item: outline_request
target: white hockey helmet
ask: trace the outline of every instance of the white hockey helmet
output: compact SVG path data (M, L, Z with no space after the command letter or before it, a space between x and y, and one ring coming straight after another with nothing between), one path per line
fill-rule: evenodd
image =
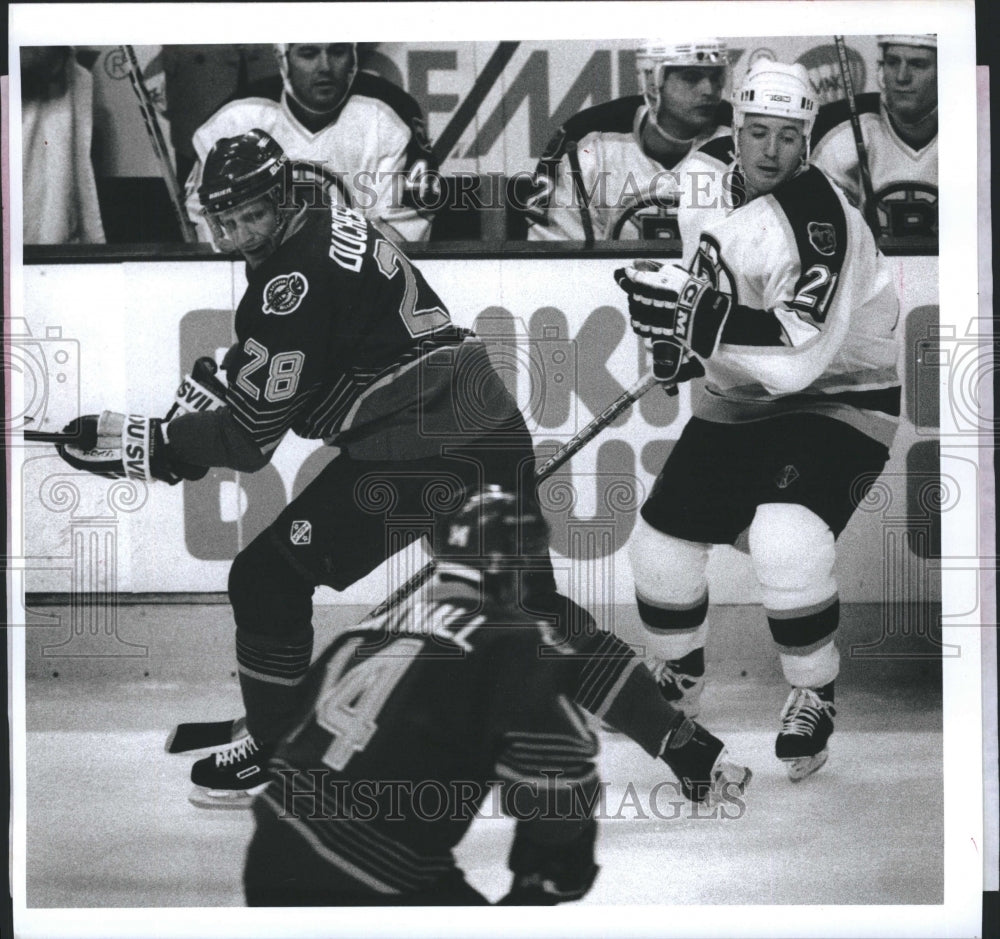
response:
M636 65L639 88L644 98L653 124L663 136L680 143L678 138L669 133L661 125L658 118L661 100L661 90L666 70L670 68L701 68L722 70L722 85L727 80L729 63L727 46L723 40L712 38L681 42L670 42L654 39L644 41L636 50Z
M747 74L741 87L733 96L734 130L738 131L742 126L748 114L779 116L802 121L804 134L808 140L817 115L817 98L809 80L807 69L801 63L789 64L763 59L753 64Z
M887 45L904 45L937 50L937 34L884 34L876 36L876 42L881 52Z
M290 79L288 55L291 43L274 43L273 47L282 79L285 92L302 107L309 111L314 111L294 93ZM349 43L352 49L353 62L343 96L336 106L338 107L348 95L358 71L358 43Z
M655 110L654 100L658 103L665 68L688 67L715 67L728 68L728 50L725 41L713 38L681 42L671 42L660 39L647 39L636 49L636 65L639 87L651 109Z

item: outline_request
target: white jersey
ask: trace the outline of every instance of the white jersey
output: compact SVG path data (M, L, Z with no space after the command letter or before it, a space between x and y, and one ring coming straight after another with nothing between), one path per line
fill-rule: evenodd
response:
M717 127L693 140L689 153L670 169L644 152L640 140L649 113L643 98L639 95L616 99L580 112L568 120L552 138L535 172L536 189L529 210L529 240L580 240L589 241L651 239L677 239L677 204L685 190L684 167L687 159L712 137L730 134L731 107L720 104Z
M419 106L407 93L381 78L362 72L356 77L351 92L333 122L314 133L302 125L289 108L285 92L276 100L265 97L250 97L225 104L194 133L193 144L198 159L186 183L186 207L202 241L212 241L210 230L201 214L197 191L201 181L203 160L219 138L232 137L258 127L273 137L293 162L306 160L338 191L342 200L370 219L388 225L405 241L427 240L431 220L415 208L411 183L430 167L431 155Z
M860 126L867 153L869 169L882 234L894 238L916 237L930 239L938 236L938 140L936 136L918 151L903 141L892 126L880 95L876 93L865 93L856 98ZM846 100L821 107L812 136L812 162L821 168L845 190L853 203L864 209L864 198L860 176L857 149Z
M731 194L743 191L733 163L725 167L715 156L702 153L704 168L715 163L719 200L715 207L680 208L688 268L734 299L717 351L703 362L706 373L704 392L693 406L694 415L717 422L747 422L789 412L822 414L843 421L888 446L898 423L900 393L897 366L898 303L890 267L878 250L864 218L822 171L812 166L769 193L733 210ZM707 149L724 154L726 141L712 141Z

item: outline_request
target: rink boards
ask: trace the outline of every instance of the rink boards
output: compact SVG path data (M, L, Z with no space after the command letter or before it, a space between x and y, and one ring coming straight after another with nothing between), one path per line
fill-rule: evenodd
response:
M232 313L245 285L243 265L220 259L33 264L24 268L23 317L12 321L13 427L58 428L75 415L109 409L165 414L181 378L200 354L220 356L232 341ZM319 470L332 451L311 442L288 438L267 468L254 475L216 470L203 481L171 487L92 478L72 471L46 445L15 449L14 480L23 506L23 525L13 539L25 571L26 593L159 593L224 591L229 562ZM495 362L526 414L540 453L568 439L649 366L627 323L623 296L612 280L615 258L429 258L418 263L459 324L474 327L489 343ZM901 376L904 387L903 416L890 465L842 537L837 579L846 602L933 601L940 596L935 560L942 516L950 510L953 495L976 487L975 464L947 453L938 478L939 393L942 380L936 257L892 257L901 299ZM632 587L623 547L659 466L691 413L687 388L673 399L655 390L574 459L543 494L552 528L554 559L564 586L587 604L629 602ZM757 602L756 589L746 557L727 547L712 557L713 600L723 603ZM384 581L344 594L346 602L377 600ZM945 334L954 362L971 341ZM961 412L964 398L945 389L945 405Z

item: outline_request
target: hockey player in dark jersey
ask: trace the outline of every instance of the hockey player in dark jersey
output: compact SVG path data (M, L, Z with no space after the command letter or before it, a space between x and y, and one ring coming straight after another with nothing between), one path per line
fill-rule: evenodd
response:
M623 239L677 238L677 203L685 188L683 172L686 159L711 137L730 133L731 108L721 99L728 75L727 46L717 38L688 42L650 40L637 49L636 60L641 94L616 99L584 110L570 118L553 136L535 171L536 191L529 202L530 240L582 240L587 242Z
M556 903L582 898L598 873L594 858L597 742L574 703L570 661L549 630L516 605L517 575L510 566L530 550L545 551L544 524L538 516L520 512L515 495L489 488L474 496L454 517L441 516L442 537L460 556L440 561L429 596L377 621L368 621L338 637L311 668L306 684L306 708L274 753L272 782L254 804L256 826L244 870L248 905L477 905L488 901L465 882L452 853L487 798L491 783L500 786L498 805L519 820L509 862L515 879L506 903Z
M833 728L833 690L840 663L834 639L840 606L834 577L835 541L885 464L899 418L900 390L896 369L898 305L891 272L863 218L825 174L808 163L810 133L816 103L803 66L761 61L752 67L735 102L735 148L713 140L701 153L716 187L697 212L680 211L688 266L638 263L615 274L628 295L633 328L642 337L672 344L677 368L688 355L704 369L706 384L693 403L693 415L667 460L642 511L630 548L640 615L665 693L690 714L696 713L704 678L709 599L706 564L712 544L733 544L744 532L785 676L791 686L775 748L794 781L822 767Z
M463 880L452 853L486 799L491 782L499 787L497 805L519 821L508 861L514 880L503 904L551 904L583 898L596 877L594 808L597 803L596 740L574 703L575 666L552 621L536 618L517 605L518 569L547 560L546 523L499 486L486 486L453 515L439 516L437 544L443 545L429 597L340 635L312 667L306 683L306 706L275 751L272 782L254 803L257 827L246 858L245 887L249 905L473 905L486 901ZM696 778L707 773L706 747L714 738L680 714L666 744L679 775Z
M355 212L337 205L301 210L289 200L286 155L269 135L256 129L240 137L221 139L207 156L201 198L220 248L240 251L247 260L247 288L234 318L237 340L224 361L228 382L215 409L182 414L168 422L110 412L82 419L92 439L60 448L68 463L91 471L170 481L201 476L210 465L253 472L266 464L286 433L323 440L341 451L260 536L238 554L229 573L229 593L236 623L236 652L249 735L193 765L197 805L236 804L266 778L266 756L300 702L302 681L312 657L312 594L319 584L343 591L421 534L429 534L436 514L452 512L488 476L517 494L525 512L537 511L532 440L521 415L477 336L452 324L447 309L416 267L378 227ZM596 628L592 618L558 593L548 555L543 564L523 575L519 601L528 609L561 622L576 653L577 702L666 762L663 741L678 715L662 698L651 675L622 641ZM714 740L713 762L722 762L722 743Z
M237 136L257 127L264 130L280 144L294 164L297 180L304 186L311 179L333 187L341 199L367 217L375 218L399 241L426 240L431 218L418 197L429 170L436 169L422 112L416 101L399 87L369 72L360 71L356 43L285 43L274 46L281 75L250 87L248 96L225 104L196 130L191 140L198 159L186 183L187 210L203 241L212 239L198 197L206 155L219 138Z

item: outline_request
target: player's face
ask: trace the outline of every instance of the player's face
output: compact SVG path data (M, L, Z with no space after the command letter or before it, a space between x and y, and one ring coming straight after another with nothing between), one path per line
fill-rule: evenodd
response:
M766 194L791 177L801 165L805 155L806 141L803 122L779 116L748 115L738 134L740 162L745 177L755 196Z
M937 106L937 71L936 50L904 45L889 45L884 48L882 66L885 99L890 111L906 123L915 123L932 112Z
M657 122L671 133L683 138L694 136L711 126L721 98L726 75L725 67L693 67L666 68L660 91L660 100Z
M270 197L265 195L248 203L213 214L212 220L220 247L228 251L235 249L240 252L252 267L260 266L276 249L281 221L278 208Z
M355 62L353 45L348 43L326 44L290 44L288 52L289 79L296 98L311 109L322 112L337 107L347 94Z

